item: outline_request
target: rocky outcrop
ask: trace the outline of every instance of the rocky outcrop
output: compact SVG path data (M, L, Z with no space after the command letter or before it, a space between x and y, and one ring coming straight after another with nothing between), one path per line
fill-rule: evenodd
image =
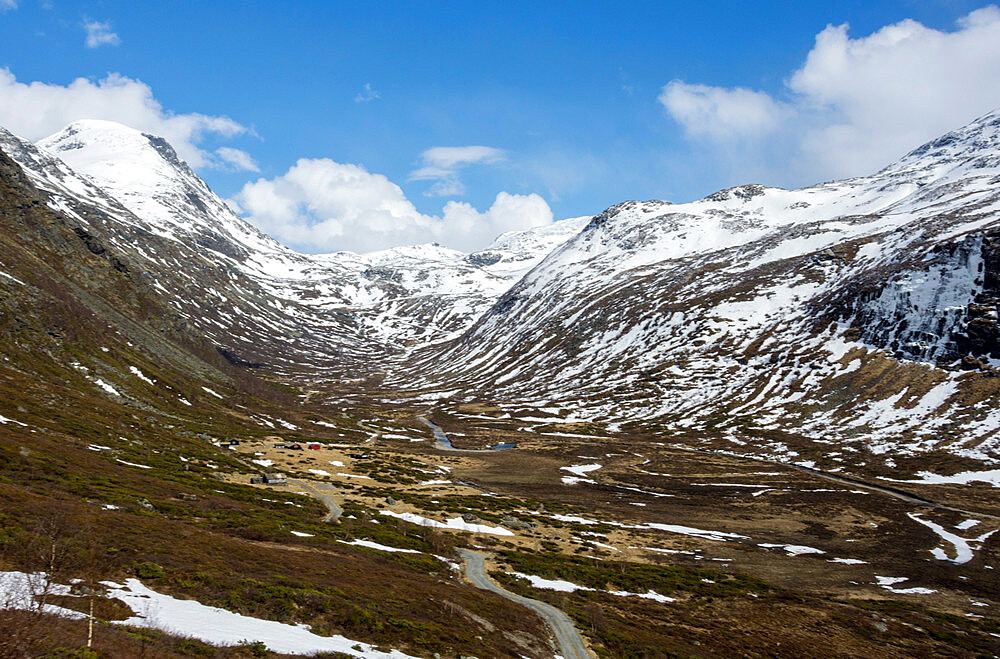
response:
M971 363L989 363L990 359L1000 359L1000 329L998 325L998 305L1000 301L1000 230L968 234L961 240L933 247L916 269L911 262L904 262L905 269L892 275L878 288L860 293L842 312L841 317L856 330L856 336L864 343L890 352L897 358L924 361L951 368L966 367Z

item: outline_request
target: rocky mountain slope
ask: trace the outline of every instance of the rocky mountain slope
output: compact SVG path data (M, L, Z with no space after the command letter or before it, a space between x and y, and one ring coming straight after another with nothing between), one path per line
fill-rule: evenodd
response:
M81 120L36 145L0 131L0 147L21 164L34 184L47 195L50 207L67 212L85 227L103 235L171 299L178 325L191 326L212 340L235 365L265 364L279 372L317 371L340 374L376 357L387 358L416 343L441 340L464 329L504 291L553 247L582 227L582 220L570 220L532 232L504 236L484 253L467 255L431 244L362 255L347 252L309 257L287 249L242 220L199 179L164 140L109 121Z
M206 337L231 364L315 384L380 375L387 389L461 401L507 401L512 409L549 407L553 420L603 422L613 430L627 424L721 449L839 469L845 465L877 471L926 464L930 454L953 470L997 461L997 340L996 180L1000 172L1000 118L993 113L912 152L875 175L790 191L753 185L724 190L693 203L625 202L595 216L499 237L491 247L469 256L430 244L369 254L302 255L285 248L243 221L182 162L164 140L110 122L81 120L35 146L4 132L0 141L55 208L123 255L123 264L165 297L174 329Z
M696 436L718 448L838 469L847 464L880 470L934 453L970 468L1000 460L998 395L997 289L998 183L1000 175L1000 114L993 114L921 147L873 176L829 183L793 191L750 185L724 190L694 203L628 202L607 209L515 285L460 339L416 354L406 378L450 392L457 399L487 396L522 406L560 408L556 418L656 425L665 436Z

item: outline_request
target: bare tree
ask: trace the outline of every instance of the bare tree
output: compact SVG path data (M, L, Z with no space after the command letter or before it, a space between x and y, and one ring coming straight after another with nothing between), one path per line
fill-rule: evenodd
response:
M604 620L604 615L601 606L595 602L590 602L585 605L584 610L587 620L592 632L596 632L599 627L603 626Z
M32 530L19 532L13 541L3 545L3 560L14 569L4 574L0 588L4 598L0 602L4 633L0 637L0 655L14 657L30 657L31 647L44 640L46 629L44 618L49 601L61 579L66 578L70 562L70 536L69 527L64 518L52 516L39 520Z
M88 603L87 647L91 648L93 644L94 620L94 610L96 600L103 596L106 590L100 580L111 570L112 566L104 546L98 539L92 526L87 525L79 529L78 537L80 548L78 564Z
M23 564L31 582L31 588L37 614L44 613L49 597L54 594L55 586L67 577L67 573L71 566L71 530L64 518L52 516L44 518L37 523L24 550Z

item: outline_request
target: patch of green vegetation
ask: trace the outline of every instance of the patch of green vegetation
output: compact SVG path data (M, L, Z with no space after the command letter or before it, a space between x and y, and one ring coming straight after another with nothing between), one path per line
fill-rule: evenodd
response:
M385 635L396 637L401 633L419 647L436 647L447 634L435 623L415 621L389 614L379 602L358 600L355 596L336 587L312 585L285 578L272 583L249 578L239 579L201 572L171 577L172 583L183 591L199 592L199 599L247 615L289 623L310 619L313 632L322 635L341 633ZM197 648L191 654L196 656Z
M353 468L356 472L367 475L380 482L404 485L411 485L417 483L424 475L419 469L420 462L411 459L393 455L393 460L385 460L374 458L367 460L358 460L353 463Z
M84 647L82 648L70 649L62 647L57 647L43 655L43 659L108 659L112 656L103 651L99 651Z
M499 524L504 516L510 515L523 521L538 522L538 516L518 511L537 510L543 506L539 500L496 496L467 495L455 494L439 494L429 495L411 492L401 492L385 488L365 486L358 489L360 494L377 498L392 497L426 511L460 515L471 511L482 519ZM582 509L555 503L546 502L545 506L547 510L569 513L582 511ZM608 532L613 527L601 525L580 526L580 530ZM573 525L545 518L546 525L561 527Z
M270 655L270 651L264 643L260 641L245 641L237 645L237 648L247 653L252 657L266 657Z

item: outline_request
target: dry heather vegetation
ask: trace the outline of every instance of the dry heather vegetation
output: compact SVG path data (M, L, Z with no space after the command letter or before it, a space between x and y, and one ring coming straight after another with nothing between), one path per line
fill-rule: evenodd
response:
M318 409L292 409L243 395L241 414L231 414L214 398L188 390L193 407L177 406L169 417L113 414L116 404L79 386L59 390L7 368L0 393L16 404L39 397L53 401L52 414L21 412L18 425L2 425L3 557L6 568L44 568L45 547L60 546L58 576L83 576L97 563L104 579L137 576L155 590L267 619L313 624L313 629L420 655L547 656L545 629L529 611L467 585L438 555L458 563L455 546L476 546L491 552L490 573L510 590L555 604L571 615L597 655L612 657L701 656L831 656L831 637L838 656L984 655L997 652L999 627L991 617L971 617L970 599L995 606L997 546L992 538L960 569L929 557L940 538L905 516L914 511L952 526L965 518L961 513L921 507L859 486L836 484L793 468L677 448L647 435L608 438L578 424L553 423L526 433L515 422L459 407L430 414L460 449L515 442L516 450L447 453L434 446L431 431L416 419L420 411L404 405L363 406L328 416ZM99 608L94 648L111 656L255 656L260 647L218 649L193 640L112 624L127 613L106 603ZM28 613L6 613L27 655L76 650L87 636L79 621L33 620ZM986 487L927 486L906 488L917 496L973 507L981 519L1000 512ZM314 483L344 508L339 522L324 524L325 506L296 487L249 486L250 476L276 470ZM380 514L409 512L440 521L473 514L482 525L512 527L513 536L434 530ZM875 585L874 574L891 574L936 591L933 595L895 595ZM654 522L746 536L725 541L642 527ZM562 580L590 589L567 593L533 587L512 573ZM583 475L594 482L564 483L565 466L601 464ZM361 539L422 553L391 553L343 543ZM759 544L809 546L825 553L795 555ZM281 418L298 429L262 427L247 417ZM651 591L675 600L667 603L609 593ZM274 443L323 443L321 451L275 449ZM850 557L864 564L829 563L834 557ZM250 460L272 460L266 469ZM218 445L238 437L239 446Z

